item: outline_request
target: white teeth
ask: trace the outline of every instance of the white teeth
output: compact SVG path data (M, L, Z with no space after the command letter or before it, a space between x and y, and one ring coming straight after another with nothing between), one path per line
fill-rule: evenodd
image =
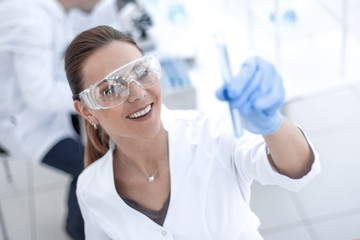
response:
M140 117L150 112L151 108L151 104L149 105L143 110L132 114L128 116L128 118L133 119Z

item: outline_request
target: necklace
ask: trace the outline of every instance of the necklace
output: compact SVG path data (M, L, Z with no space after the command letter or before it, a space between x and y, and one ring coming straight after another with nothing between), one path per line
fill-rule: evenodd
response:
M120 158L121 160L128 169L134 172L143 177L150 183L154 181L155 179L155 177L158 172L161 168L163 164L167 158L165 156L162 161L160 163L157 169L149 176L144 175L144 174L137 169L135 168L130 167L127 163L123 158Z

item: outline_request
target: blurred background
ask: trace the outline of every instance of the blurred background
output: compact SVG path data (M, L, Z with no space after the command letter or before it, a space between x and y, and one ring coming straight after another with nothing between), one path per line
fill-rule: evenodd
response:
M303 128L320 154L322 169L321 174L300 192L295 193L273 186L262 186L254 181L251 206L261 221L260 231L266 240L298 239L305 240L331 240L360 239L360 151L358 137L360 133L360 35L360 1L354 0L199 0L143 0L132 6L125 6L118 14L118 21L113 25L135 37L146 52L156 54L160 60L164 71L162 82L164 104L170 108L199 109L213 113L228 111L227 105L218 101L215 96L215 91L222 83L218 60L214 43L214 34L222 33L225 38L234 75L246 58L256 55L274 63L283 78L287 96L282 113ZM0 201L1 233L5 232L9 239L32 239L47 240L68 239L64 229L64 222L67 190L70 178L59 171L1 154L0 171ZM74 19L79 19L82 15L73 12Z

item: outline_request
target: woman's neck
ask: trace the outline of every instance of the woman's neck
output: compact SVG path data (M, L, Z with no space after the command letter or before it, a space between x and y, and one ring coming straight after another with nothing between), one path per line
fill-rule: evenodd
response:
M147 172L148 170L158 166L164 159L164 158L168 158L168 133L162 126L160 130L155 137L147 139L113 139L116 145L116 148L114 152L114 158L122 161L129 166L135 168L139 171L143 172Z

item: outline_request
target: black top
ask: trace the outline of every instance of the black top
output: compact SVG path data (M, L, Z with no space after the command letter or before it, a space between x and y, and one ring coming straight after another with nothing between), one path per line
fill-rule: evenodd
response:
M122 198L127 205L138 211L142 213L148 217L161 226L163 226L168 209L170 198L170 193L168 197L168 198L161 209L158 211L154 211L144 207L135 201L131 199L126 198Z

